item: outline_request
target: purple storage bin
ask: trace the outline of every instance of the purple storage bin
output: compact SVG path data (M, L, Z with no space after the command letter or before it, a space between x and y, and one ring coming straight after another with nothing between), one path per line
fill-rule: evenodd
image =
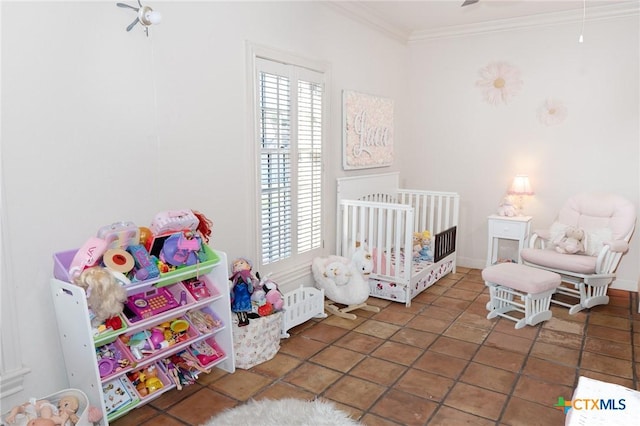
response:
M70 283L74 283L73 282L69 273L69 269L74 257L77 252L77 249L56 253L54 255L54 278Z

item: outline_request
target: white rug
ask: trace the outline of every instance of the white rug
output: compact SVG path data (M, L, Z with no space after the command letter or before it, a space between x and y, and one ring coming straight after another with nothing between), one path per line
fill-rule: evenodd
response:
M202 426L240 426L245 425L258 426L356 426L361 424L350 418L348 414L337 409L333 403L319 400L309 401L290 398L279 400L251 400L246 403L215 416Z

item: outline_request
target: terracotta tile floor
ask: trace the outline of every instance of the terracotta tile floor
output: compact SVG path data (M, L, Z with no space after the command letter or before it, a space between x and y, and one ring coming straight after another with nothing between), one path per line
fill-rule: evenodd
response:
M609 290L610 303L572 316L563 307L553 306L553 319L536 326L515 330L513 322L505 319L487 320L485 307L489 297L478 270L459 268L457 273L446 277L414 299L411 307L371 298L368 303L381 307L379 313L356 311L358 319L352 321L333 316L320 320L311 320L290 331L292 337L281 341L281 350L272 360L247 370L238 369L233 375L216 369L210 375L201 375L199 382L180 391L172 390L112 423L116 426L143 425L199 425L215 414L251 399L296 397L309 400L318 397L328 399L366 425L564 425L564 414L553 406L560 396L570 398L580 375L640 390L640 318L637 293Z

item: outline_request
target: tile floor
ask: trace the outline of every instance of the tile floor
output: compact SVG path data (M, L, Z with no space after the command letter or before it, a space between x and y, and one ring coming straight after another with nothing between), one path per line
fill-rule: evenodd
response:
M564 414L553 406L560 396L569 399L580 375L615 383L640 391L640 318L637 293L610 290L610 303L570 316L565 308L554 306L552 319L537 326L515 330L513 322L504 319L486 320L486 306L489 296L478 270L459 268L457 273L449 275L414 299L411 307L372 298L368 302L381 307L379 314L357 310L358 319L353 321L331 316L323 320L311 320L290 331L292 336L281 341L281 350L272 360L247 370L238 369L233 375L216 369L210 375L201 375L199 382L180 391L172 390L110 424L115 426L144 425L199 425L215 414L251 399L296 397L309 400L318 397L328 399L366 425L564 425Z

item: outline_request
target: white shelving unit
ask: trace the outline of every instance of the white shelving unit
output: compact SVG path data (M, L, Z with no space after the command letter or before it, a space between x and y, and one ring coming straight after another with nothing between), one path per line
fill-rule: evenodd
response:
M163 387L122 410L112 412L108 417L103 391L103 384L115 378L125 376L127 372L143 368L184 350L193 343L213 338L226 355L203 367L208 368L216 367L233 374L235 370L226 252L212 251L220 259L203 278L208 282L208 286L217 290L211 297L199 299L191 298L189 303L131 324L123 330L110 333L106 338L102 336L94 337L89 317L86 293L82 288L60 279L51 279L51 288L57 320L60 340L64 357L70 387L80 389L86 393L92 406L101 407L103 414L102 425L106 425L137 407L147 403L169 390L175 388L175 384L171 381ZM98 364L97 347L110 343L122 335L129 335L152 327L172 319L182 317L189 312L208 308L221 320L222 326L209 333L199 333L188 340L147 356L132 366L122 370L115 375L101 378ZM173 273L169 280L162 278L145 282L127 289L128 295L136 294L149 289L155 285L168 286L196 276L201 272L196 268L190 267L183 272Z

